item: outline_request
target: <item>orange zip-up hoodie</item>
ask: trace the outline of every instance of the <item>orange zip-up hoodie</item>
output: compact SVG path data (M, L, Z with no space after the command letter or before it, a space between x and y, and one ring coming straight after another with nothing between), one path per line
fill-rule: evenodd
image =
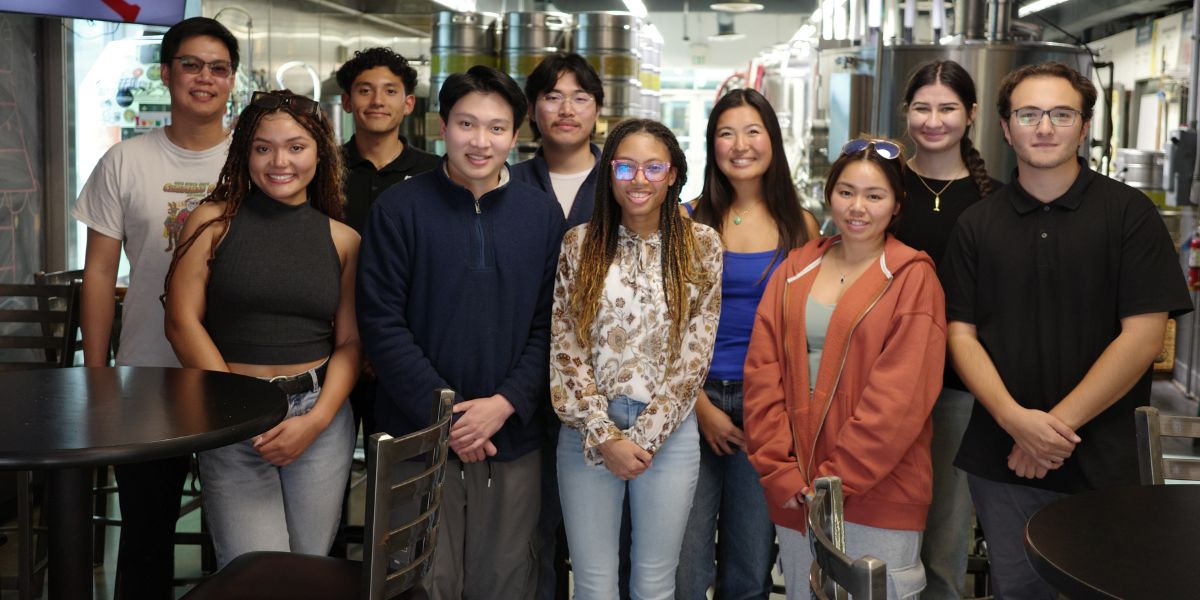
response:
M810 384L805 319L806 302L824 253L841 238L817 239L792 252L773 275L759 305L745 365L744 398L745 429L749 459L760 475L774 523L806 532L806 509L783 509L783 504L820 476L833 475L843 479L846 521L879 528L923 531L932 492L930 412L941 388L946 347L945 300L932 260L888 235L880 259L846 290L831 315L815 386Z

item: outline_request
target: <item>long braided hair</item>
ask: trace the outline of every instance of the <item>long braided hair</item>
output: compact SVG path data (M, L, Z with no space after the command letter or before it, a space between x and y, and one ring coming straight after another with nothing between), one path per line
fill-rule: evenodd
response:
M318 161L316 171L306 190L308 201L315 209L335 220L342 221L345 202L343 187L344 176L341 150L335 141L331 125L319 108L315 113L297 109L291 98L308 99L286 90L268 92L282 101L277 108L265 108L250 103L238 117L226 160L213 191L199 203L225 202L221 215L201 224L186 240L176 246L164 284L164 292L160 297L160 302L165 302L171 279L179 261L192 247L201 234L214 225L221 227L219 235L213 236L208 252L207 264L211 264L217 247L227 232L231 221L238 212L246 197L258 190L250 178L249 164L254 136L262 120L269 115L283 113L289 115L310 134L316 143Z
M735 194L732 183L717 164L715 147L719 118L728 110L742 106L749 106L759 114L770 141L772 155L770 163L761 180L763 202L778 230L779 244L771 261L759 279L768 275L774 263L782 260L790 250L804 245L808 240L800 198L792 182L782 141L781 129L775 112L766 98L754 89L735 89L724 96L714 105L709 117L706 140L707 154L704 175L704 188L695 203L694 220L714 228L719 233L723 233L724 221L731 209Z
M686 284L703 282L712 275L702 271L696 263L697 243L690 224L678 211L679 194L686 181L687 167L686 158L673 133L661 123L645 119L634 119L621 122L609 132L601 157L597 183L595 206L582 243L580 263L576 277L576 293L571 296L569 309L576 322L575 334L581 346L590 347L591 328L599 309L607 273L616 255L622 211L612 192L612 161L623 140L632 134L649 134L667 148L676 181L668 187L665 199L660 207L658 229L660 236L662 277L668 313L671 323L671 360L677 356L691 311Z
M924 86L940 83L952 90L959 98L969 115L972 106L977 106L977 98L975 84L968 71L955 61L947 60L937 60L920 65L909 79L906 86L904 108L910 105L917 91ZM992 190L992 183L987 171L984 160L969 137L970 125L967 125L960 142L960 155L982 198L990 194Z

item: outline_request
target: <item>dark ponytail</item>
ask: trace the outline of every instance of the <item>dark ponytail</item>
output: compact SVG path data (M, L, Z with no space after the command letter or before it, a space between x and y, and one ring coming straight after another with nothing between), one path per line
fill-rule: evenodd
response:
M985 162L980 153L975 149L969 136L964 134L960 144L960 152L963 160L978 190L981 199L987 197L993 191L992 181L987 172Z

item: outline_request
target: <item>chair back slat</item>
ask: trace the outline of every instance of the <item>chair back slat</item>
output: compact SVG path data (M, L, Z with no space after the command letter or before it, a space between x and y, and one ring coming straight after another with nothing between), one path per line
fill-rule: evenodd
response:
M75 280L65 283L0 284L0 351L0 369L8 371L26 368L62 367L73 366L79 326L78 310L80 281Z
M382 433L371 436L368 445L368 463L371 467L367 488L366 522L364 528L363 563L364 599L375 600L395 597L419 582L431 566L440 507L442 485L444 480L454 391L446 389L434 391L431 425L397 439Z
M1200 461L1190 457L1173 457L1164 455L1161 437L1200 438L1200 417L1161 415L1157 409L1147 406L1137 408L1135 412L1135 430L1138 447L1139 471L1140 482L1144 485L1156 485L1165 483L1166 479L1200 481Z
M809 534L813 540L813 563L810 570L810 588L814 597L824 600L845 600L849 597L859 600L882 600L886 598L886 564L881 560L868 555L853 561L845 552L843 498L840 478L834 477L821 477L814 481L814 497L808 504L808 516Z

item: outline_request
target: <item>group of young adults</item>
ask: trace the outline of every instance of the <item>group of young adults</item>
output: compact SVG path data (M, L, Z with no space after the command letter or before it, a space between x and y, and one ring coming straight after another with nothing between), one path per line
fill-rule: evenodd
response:
M562 595L567 548L576 598L701 598L767 598L776 539L789 598L806 598L810 551L804 517L814 478L835 475L844 483L847 552L886 560L889 598L962 598L972 500L987 538L997 598L1055 598L1023 558L1020 530L1035 509L1064 494L1136 481L1132 408L1149 401L1149 369L1168 318L1192 309L1166 229L1145 196L1090 170L1077 153L1088 134L1096 92L1087 78L1058 63L1022 67L1002 82L997 116L1019 162L1007 186L990 177L967 132L982 114L969 73L951 60L925 64L909 78L904 107L915 154L907 160L899 142L867 136L847 142L829 172L823 200L837 235L823 238L794 190L775 113L761 93L737 89L718 100L709 117L702 195L681 205L688 167L674 134L653 119L623 120L608 131L603 149L591 143L605 95L600 78L580 55L548 56L529 76L524 90L497 69L479 66L449 77L438 93L446 153L441 159L411 146L398 129L414 106L415 70L384 47L360 51L337 72L356 134L340 149L317 103L287 91L256 92L229 134L222 122L238 62L237 41L215 20L195 17L170 28L162 43L162 80L171 93L172 124L116 145L96 167L72 213L89 228L83 290L85 364L105 365L121 245L132 265L117 364L196 367L271 379L288 395L288 418L260 436L198 456L206 511L220 565L251 549L327 554L336 533L358 425L400 436L427 425L432 389L455 389L450 463L429 589L435 598L554 598ZM124 525L118 563L118 598L171 597L171 535L189 459L180 458L117 468ZM532 160L506 166L525 117L541 146Z

